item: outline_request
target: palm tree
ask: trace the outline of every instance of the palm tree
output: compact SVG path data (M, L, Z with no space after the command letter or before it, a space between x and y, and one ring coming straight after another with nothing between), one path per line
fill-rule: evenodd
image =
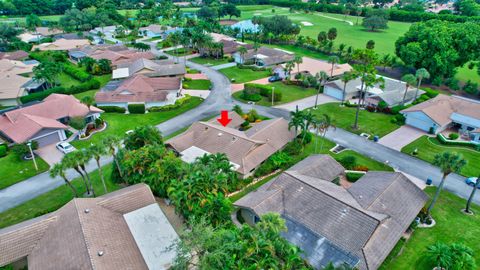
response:
M287 76L288 80L291 80L291 73L295 65L294 61L290 61L285 64L285 69L287 70L288 78Z
M324 85L327 81L328 80L328 76L325 71L321 71L315 75L316 78L319 83L316 97L315 102L314 110L315 109L317 109L318 99L320 92Z
M304 124L303 126L303 130L302 132L304 133L302 139L302 144L303 144L308 131L309 131L311 125L313 125L315 121L315 119L311 111L309 109L306 114L303 115Z
M438 242L433 245L429 246L427 249L427 258L435 265L437 270L443 269L447 269L451 266L452 256L451 250L449 246L443 243Z
M418 92L421 85L423 79L429 79L430 77L430 73L425 68L421 68L417 70L415 75L418 81L417 88L415 93L414 102L418 97Z
M91 194L90 188L84 175L80 167L76 157L75 151L67 154L63 157L61 162L65 169L66 168L72 168L81 176L86 189L87 195Z
M293 61L297 66L297 72L299 75L300 71L300 64L303 63L303 58L301 56L295 55L295 57Z
M258 57L257 59L258 49L262 46L258 43L256 41L253 45L254 53L255 53L254 58L254 62L256 66L257 64Z
M247 54L248 50L243 46L241 46L238 48L238 52L241 58L241 62L243 65L244 61L245 54Z
M302 131L305 123L304 119L304 115L303 111L299 111L298 108L298 106L296 106L296 110L290 112L291 118L291 119L288 125L288 130L290 130L293 126L295 129L295 136L299 135L298 134L298 131L299 127Z
M431 216L431 212L442 190L446 180L447 176L451 173L459 173L466 164L466 160L462 158L462 156L456 153L452 152L443 152L443 153L435 155L433 165L440 167L440 169L443 175L442 179L430 204L427 210L427 216Z
M319 131L320 132L322 133L322 141L320 149L321 151L323 148L323 144L325 140L325 137L327 132L330 128L334 128L335 129L336 127L332 119L329 115L325 114L324 113L320 119L317 119L317 136ZM315 154L317 150L315 145L315 147Z
M100 163L100 159L102 156L107 154L107 150L104 144L92 144L87 150L90 154L95 160L96 161L100 176L104 188L104 192L107 193L107 188L105 183L104 176L102 171L102 167Z
M406 74L400 79L405 82L405 89L403 97L401 104L403 106L405 103L406 102L407 94L409 87L415 85L417 81L415 76L411 74Z
M62 163L57 163L53 165L49 172L50 177L55 178L56 176L60 176L64 180L66 185L71 188L75 198L76 197L77 199L78 195L77 191L75 188L67 178L65 174L65 170L66 168L64 164Z
M340 60L338 56L333 55L328 58L328 63L331 63L331 72L330 77L333 77L333 73L335 64L339 63L339 59Z
M90 109L93 104L94 104L94 100L93 97L89 96L85 96L81 99L81 103L85 105Z
M476 181L474 185L473 184L473 188L466 205L465 212L467 213L471 213L470 209L471 203L472 202L475 195L476 191L480 186L480 176L479 176Z
M90 190L91 191L93 196L95 197L96 196L90 176L86 169L86 164L90 161L92 157L90 153L87 150L84 149L72 152L72 153L76 154L74 156L80 168L86 176Z
M341 80L344 84L343 89L342 100L341 104L343 105L345 102L346 91L346 87L349 81L356 79L356 77L354 73L352 72L346 72L341 76Z
M109 151L109 152L112 156L116 166L119 174L122 179L123 179L123 173L116 155L116 149L121 146L121 140L117 137L113 135L109 135L105 137L104 137L101 143L103 145L110 150Z

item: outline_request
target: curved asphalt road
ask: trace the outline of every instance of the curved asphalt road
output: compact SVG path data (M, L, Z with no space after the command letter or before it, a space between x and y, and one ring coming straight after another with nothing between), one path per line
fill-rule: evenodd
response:
M280 117L289 118L289 112L281 109L246 104L235 101L231 96L230 81L221 73L214 69L202 65L187 61L187 66L202 72L212 81L212 90L204 102L197 107L160 124L157 126L163 135L168 135L176 131L189 126L196 121L219 114L221 110L229 110L238 103L244 110L256 109L259 114L269 117ZM381 145L364 139L364 138L338 128L327 133L327 138L335 142L381 162L388 161L389 165L399 170L423 180L431 177L434 184L438 184L442 175L438 168L430 164ZM0 213L24 202L32 199L65 183L59 178L51 179L47 172L35 176L0 191ZM468 198L472 188L463 182L465 178L456 174L449 176L444 188L464 198ZM73 169L66 172L68 178L72 179L78 176ZM87 165L87 171L94 171L97 167L93 161ZM155 48L155 44L150 44L154 53L158 55L166 55ZM102 164L106 164L112 161L110 157L102 158ZM480 191L473 201L480 205Z

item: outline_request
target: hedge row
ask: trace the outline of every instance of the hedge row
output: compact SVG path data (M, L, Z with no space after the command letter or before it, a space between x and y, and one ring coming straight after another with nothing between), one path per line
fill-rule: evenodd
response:
M272 87L267 85L248 83L244 84L244 88L243 92L244 92L243 96L254 96L258 94L259 95L265 97L270 101L272 101ZM282 100L282 93L278 91L273 93L273 98L274 102L277 102Z
M185 97L179 99L178 98L174 104L162 106L157 106L151 107L147 110L150 112L159 112L172 110L178 108L191 99L191 96L189 95L185 95Z
M81 82L85 82L91 79L92 77L90 74L85 71L74 66L68 63L64 65L63 70L65 73L78 80Z
M437 133L437 138L442 144L456 146L460 146L473 147L477 149L479 149L480 147L480 145L471 142L463 141L453 141L446 138L440 133L438 135Z
M113 106L97 106L97 107L105 112L112 113L125 113L126 111L127 110L123 107Z
M449 14L440 14L425 12L421 12L400 10L393 8L387 10L390 21L414 22L425 21L435 19L446 21L459 22L473 21L480 22L480 16L465 16ZM270 4L275 6L290 7L294 9L324 12L342 14L344 14L345 9L345 5L323 4L296 2L288 0L258 0L259 3L266 4ZM373 9L371 8L363 8L360 16L364 16Z
M2 144L0 146L0 157L3 157L7 155L7 149L8 149L6 145Z
M346 177L348 181L353 183L357 181L359 179L365 175L364 173L351 172L347 172L346 175Z
M63 87L54 87L41 92L39 92L20 97L21 104L23 104L34 101L40 101L44 99L51 94L55 93L64 94L70 95L84 92L89 90L96 89L100 88L100 82L95 79L90 80L75 86L73 86L67 89Z
M144 114L146 110L145 108L145 104L141 103L143 104L130 104L128 105L128 109L129 113L134 114Z

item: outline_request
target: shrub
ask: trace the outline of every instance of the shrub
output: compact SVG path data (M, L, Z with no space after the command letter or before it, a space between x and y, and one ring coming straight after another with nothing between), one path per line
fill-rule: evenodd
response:
M34 101L40 101L44 99L48 96L53 93L59 93L63 94L66 92L64 87L54 87L47 90L40 92L34 93L24 96L20 97L20 100L22 104L25 104Z
M273 100L274 102L278 102L282 100L282 93L280 92L274 92L273 95ZM269 95L268 98L268 99L271 103L272 99L272 95Z
M70 119L69 124L72 127L77 130L82 130L86 125L85 119L82 117L74 117Z
M437 96L438 96L439 92L430 88L423 88L423 90L427 93L425 93L428 97L433 98Z
M265 162L258 167L254 174L255 177L260 177L268 174L276 170L275 166L271 160L269 159L268 158Z
M476 148L478 145L474 143L466 141L455 141L447 140L441 133L437 134L437 139L443 144L457 146L463 146Z
M89 90L96 89L100 88L100 82L96 79L92 79L75 86L73 86L69 89L64 92L67 94L71 94L71 95L84 92Z
M172 110L178 108L191 99L191 96L189 95L185 95L185 97L179 99L178 98L174 104L163 106L157 106L151 107L147 110L150 112L158 112Z
M346 156L342 158L339 161L345 168L349 170L353 169L356 165L357 164L357 160L355 156Z
M361 165L356 165L353 169L357 171L369 171L369 168L367 166Z
M242 93L241 98L245 100L256 102L260 101L262 99L261 95L257 94L249 94L247 91L243 90Z
M450 141L451 140L455 140L459 138L459 134L457 133L450 133L449 136Z
M309 144L312 140L313 139L313 135L309 132L302 131L297 137L297 139L305 145Z
M463 87L463 88L461 89L470 94L475 95L478 93L478 84L470 81L469 79Z
M365 175L363 173L347 172L346 175L346 177L348 181L353 183L355 182L363 176Z
M122 107L114 106L98 106L98 108L106 112L113 113L125 113L126 111L126 109Z
M302 150L302 146L300 142L296 140L293 141L288 143L285 147L283 151L292 156L298 155L300 154Z
M446 80L445 84L450 88L455 91L460 89L459 84L459 80L455 78L450 78Z
M388 108L388 105L385 101L381 100L378 104L378 108L382 111L387 108Z
M128 107L128 111L132 114L144 114L145 112L145 104L129 104Z
M7 155L7 146L3 144L1 145L0 146L0 157L3 157Z
M391 113L395 115L396 114L397 114L402 110L407 108L407 106L403 105L398 105L391 108Z
M91 79L92 77L91 75L81 69L74 66L70 64L65 64L63 68L63 71L67 74L81 82L85 82Z
M103 125L104 122L102 118L96 118L95 121L95 127L97 128Z
M240 115L243 115L244 114L242 108L238 105L234 105L233 110L235 112Z

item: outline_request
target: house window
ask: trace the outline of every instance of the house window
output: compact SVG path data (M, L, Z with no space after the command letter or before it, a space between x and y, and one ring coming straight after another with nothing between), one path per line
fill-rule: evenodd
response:
M260 218L259 217L255 215L254 218L254 222L255 224L259 222L260 222Z
M467 131L472 131L476 128L473 127L467 127Z

